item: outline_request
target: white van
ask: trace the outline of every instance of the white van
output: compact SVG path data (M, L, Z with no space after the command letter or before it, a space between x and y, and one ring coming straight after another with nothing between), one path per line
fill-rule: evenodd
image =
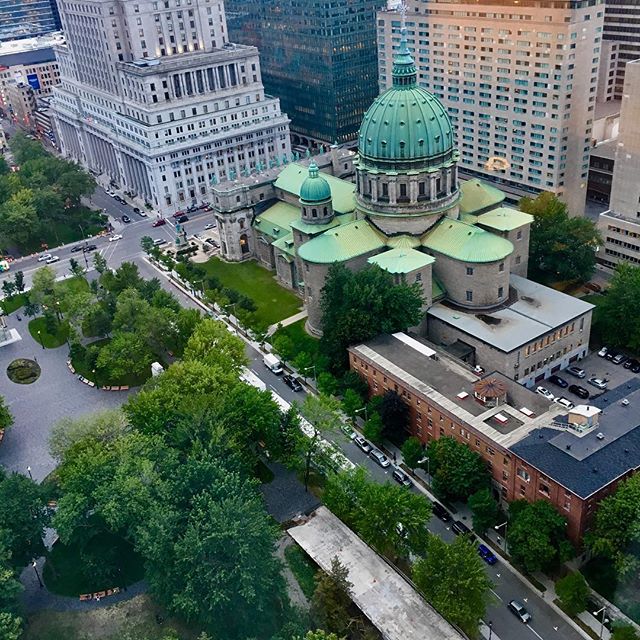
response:
M263 359L263 363L270 371L276 375L281 375L283 372L282 364L276 356L272 354L266 354Z

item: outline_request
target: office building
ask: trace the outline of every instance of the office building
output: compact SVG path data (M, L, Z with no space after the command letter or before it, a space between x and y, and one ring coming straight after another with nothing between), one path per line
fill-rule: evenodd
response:
M57 7L56 0L0 0L0 41L7 40L12 40L25 37L32 37L45 34L54 31L60 30L61 26L59 12Z
M55 91L51 108L62 153L99 175L99 180L133 193L160 212L167 213L205 199L209 184L247 174L290 157L288 118L281 112L279 101L266 95L261 81L259 56L256 48L229 43L223 3L216 0L97 0L84 2L61 0L59 6L68 45L56 47L62 81Z
M496 183L515 201L524 195L533 196L542 191L554 192L566 202L572 215L582 215L584 211L602 32L604 7L600 2L549 2L542 0L516 3L506 0L480 2L407 0L406 23L409 45L415 56L419 74L418 82L442 101L451 117L461 155L459 169L461 177L476 177ZM400 38L401 15L397 10L383 10L378 15L378 44L380 84L384 89L392 84L392 51Z
M380 337L349 349L350 367L366 381L371 395L382 395L389 390L398 393L409 408L408 432L425 444L442 437L452 437L476 452L487 462L492 478L492 490L505 509L510 501L521 499L547 501L568 520L567 535L573 542L580 544L600 501L614 491L619 482L640 470L640 427L633 409L640 400L640 380L634 380L575 407L566 408L531 391L498 372L493 372L481 377L417 337L400 333Z
M625 77L625 69L628 62L640 58L640 0L605 0L605 6L602 56L601 61L601 75L598 88L599 100L621 99L623 93Z
M232 40L258 47L261 57L264 83L267 91L281 100L282 107L290 117L294 143L306 146L354 141L364 113L378 93L376 38L376 11L384 5L384 0L341 0L329 3L312 0L300 3L295 0L228 0L225 4L229 17L229 35Z
M613 268L620 262L628 262L638 266L640 261L640 126L640 59L626 64L625 79L621 108L618 138L615 142L615 152L609 209L599 216L599 228L604 240L604 246L599 255L599 261L606 267Z

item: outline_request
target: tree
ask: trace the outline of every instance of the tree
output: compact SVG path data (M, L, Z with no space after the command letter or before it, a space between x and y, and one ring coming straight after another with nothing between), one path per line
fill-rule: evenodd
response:
M143 236L140 241L140 245L143 250L146 254L150 255L156 247L155 247L153 239L149 236Z
M420 440L416 436L411 436L405 440L401 448L401 454L406 465L411 469L417 468L420 461L425 455L425 450Z
M0 396L0 430L7 429L13 425L14 420L10 410L6 403L4 397Z
M27 317L35 317L39 312L40 308L38 304L32 301L30 296L28 296L24 306L24 312Z
M321 349L328 358L332 370L341 373L348 368L347 347L362 342L382 333L391 333L404 330L419 323L421 319L423 301L420 283L396 285L391 274L374 265L354 273L342 264L337 263L330 267L321 295L322 325L325 329L321 342Z
M114 331L134 333L142 335L138 330L141 325L146 323L146 319L150 312L150 306L148 302L142 298L138 290L134 288L130 288L121 291L117 297L116 308L112 323L112 327Z
M471 495L468 501L468 506L472 509L473 527L477 532L482 534L488 529L496 524L499 512L499 505L493 497L490 488L483 488Z
M242 340L228 331L227 327L221 322L208 318L198 323L188 340L184 349L183 357L184 361L198 361L211 366L220 367L227 371L238 374L248 361L245 352L245 346Z
M21 245L26 244L32 237L38 227L38 219L33 200L33 194L31 190L22 188L11 196L8 200L0 204L0 236L16 244Z
M22 619L11 613L0 611L0 637L4 640L18 640L22 635Z
M16 574L9 561L11 553L3 547L0 542L0 612L18 613L19 608L18 601L18 597L23 588L21 584L17 578ZM0 639L5 637L0 634Z
M570 573L556 582L556 592L561 602L563 610L571 616L575 616L586 609L590 592L590 590L586 581L580 572Z
M553 569L562 562L570 558L573 550L566 536L567 521L554 508L548 501L540 500L530 503L523 500L518 500L511 503L509 507L509 524L507 532L507 540L509 551L515 563L520 565L531 573L536 571Z
M115 333L108 344L101 348L97 361L97 366L106 378L113 380L123 379L128 375L141 376L149 369L154 359L153 355L141 337L133 333L122 332Z
M20 293L24 292L25 286L24 277L24 273L21 271L17 271L14 275L14 283L17 291Z
M380 409L380 413L384 427L384 432L387 437L394 440L402 439L406 434L406 429L409 417L409 407L399 394L393 390L388 390L383 395Z
M332 633L343 634L347 632L350 620L351 592L353 585L348 579L349 571L339 560L337 556L331 560L331 568L329 572L319 572L316 577L316 586L312 600L311 617L325 629Z
M2 290L6 298L12 298L16 291L16 286L14 282L10 280L6 280L2 282Z
M640 542L640 530L638 526L640 519L640 474L636 474L618 485L616 491L602 500L596 512L591 529L585 537L585 541L589 549L595 554L607 557L612 560L619 575L624 576L631 575L639 569L640 559L634 550Z
M490 595L491 584L474 544L464 536L455 538L452 543L448 544L436 536L430 535L427 544L426 555L414 564L412 573L413 581L429 602L449 621L457 625L471 637L476 637L480 620L485 614Z
M71 258L69 264L69 268L72 275L78 277L82 276L84 273L84 269L75 258Z
M87 336L106 336L111 332L112 326L112 321L111 317L100 303L94 303L85 310L83 321L83 333Z
M378 445L382 444L384 427L382 420L379 414L376 412L369 416L364 425L363 430L363 434L366 439Z
M317 380L318 390L323 394L329 396L337 396L339 391L339 384L337 378L327 371L322 371L317 376Z
M41 305L45 299L53 294L56 280L56 272L50 267L46 266L37 270L34 274L32 280L32 286L29 295L31 301L36 304Z
M569 217L566 205L550 192L543 192L534 199L526 197L521 199L519 205L520 209L534 216L530 233L530 245L529 276L541 281L589 280L595 269L595 251L602 240L595 224L587 218L581 216Z
M630 625L622 623L614 624L613 632L611 636L610 635L610 640L638 640L639 637L634 627Z
M334 634L319 629L314 631L310 631L303 637L297 636L291 640L346 640L345 638L341 638Z
M96 270L102 276L107 270L107 262L105 258L100 253L96 252L93 256L93 263Z
M490 477L485 463L479 455L468 447L449 436L432 440L427 447L427 456L430 462L429 471L433 479L433 486L435 491L446 499L453 500L465 500L472 494L489 484Z

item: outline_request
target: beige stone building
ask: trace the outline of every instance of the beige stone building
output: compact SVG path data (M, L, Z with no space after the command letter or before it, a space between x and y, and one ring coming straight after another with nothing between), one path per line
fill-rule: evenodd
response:
M450 115L460 151L459 172L462 177L476 177L494 182L514 200L543 191L554 192L566 202L572 215L583 215L589 166L589 152L596 94L604 8L602 2L481 1L472 3L453 0L437 1L407 0L406 24L409 46L414 50L418 69L418 83L440 99ZM392 53L400 39L401 14L396 10L383 10L378 15L379 80L382 89L391 85Z
M604 266L612 268L620 262L625 261L636 265L640 264L640 125L640 59L626 64L624 91L622 100L618 140L616 146L610 204L610 210L600 215L599 225L604 241L604 246L599 255L599 260Z

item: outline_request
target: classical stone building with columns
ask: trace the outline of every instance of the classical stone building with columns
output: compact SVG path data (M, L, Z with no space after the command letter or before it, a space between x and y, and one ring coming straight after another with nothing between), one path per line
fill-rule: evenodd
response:
M416 67L403 39L393 64L393 86L378 97L365 114L359 134L357 155L333 148L328 153L213 187L213 203L220 230L222 256L230 261L254 258L275 271L280 282L303 296L308 314L307 329L316 335L323 332L320 303L322 289L330 266L340 262L355 271L374 264L392 274L396 282L421 283L424 299L425 319L418 329L470 366L496 369L528 386L586 354L592 306L526 280L531 215L503 206L504 193L478 180L459 182L457 172L458 152L455 146L452 124L440 100L416 84ZM354 182L343 179L353 175Z

